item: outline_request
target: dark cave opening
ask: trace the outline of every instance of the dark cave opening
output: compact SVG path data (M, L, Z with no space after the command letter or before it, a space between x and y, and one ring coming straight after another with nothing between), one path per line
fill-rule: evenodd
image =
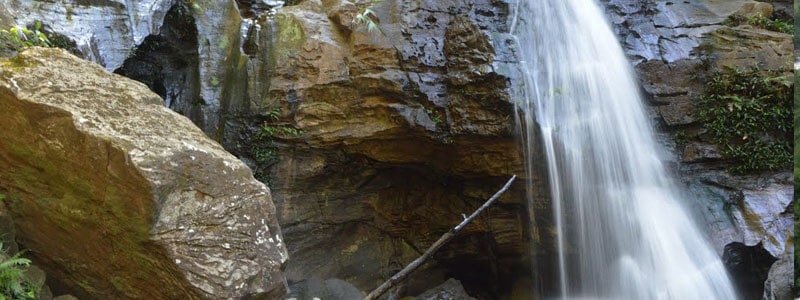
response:
M725 246L723 252L722 260L731 277L733 284L737 287L742 299L761 299L764 292L764 283L768 276L769 271L773 263L777 261L760 243L754 246L748 246L742 243L734 242Z
M269 168L273 179L271 186L277 210L284 213L279 216L290 258L285 272L294 292L301 293L310 286L328 286L327 280L339 278L365 292L369 292L420 255L444 233L462 220L462 214L470 214L504 183L506 178L467 178L441 173L428 165L386 164L355 155L330 154L326 159L328 167L309 173L302 161L311 161L315 154L281 149L281 162ZM530 252L534 242L530 232L524 185L513 186L501 200L488 209L402 283L396 295L400 297L420 295L452 278L460 282L467 294L477 299L510 299L514 296L531 299L535 293ZM325 284L315 281L312 276L317 276Z
M172 7L166 15L159 34L149 36L137 47L131 50L131 54L121 67L113 72L146 84L154 92L163 98L165 106L194 120L199 120L199 108L204 102L200 95L199 55L198 50L198 34L194 19L185 3L179 3Z

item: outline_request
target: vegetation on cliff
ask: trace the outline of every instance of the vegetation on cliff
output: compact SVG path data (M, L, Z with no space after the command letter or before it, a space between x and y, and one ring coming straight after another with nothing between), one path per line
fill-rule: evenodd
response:
M735 15L730 17L726 20L725 25L734 27L740 25L745 24L768 30L790 34L794 33L794 25L789 21L778 18L769 18L762 16L743 17L739 15Z
M787 168L792 162L792 108L791 104L793 85L792 79L779 72L764 72L757 70L740 70L730 69L712 74L705 95L699 99L697 116L703 122L713 142L720 146L723 157L737 162L731 168L732 172L740 174Z

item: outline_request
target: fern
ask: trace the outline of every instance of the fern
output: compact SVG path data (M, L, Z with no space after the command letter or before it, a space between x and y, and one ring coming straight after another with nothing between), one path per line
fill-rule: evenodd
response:
M25 273L31 264L31 260L21 257L21 252L9 257L4 248L0 264L0 300L11 299L36 299L38 291L28 279ZM0 248L3 248L2 242L0 242Z

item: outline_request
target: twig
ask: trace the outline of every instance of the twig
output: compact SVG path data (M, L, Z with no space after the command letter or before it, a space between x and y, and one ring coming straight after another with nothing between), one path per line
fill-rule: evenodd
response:
M494 203L502 194L508 190L516 178L516 174L509 179L505 185L490 198L479 208L455 227L441 236L433 245L431 245L425 253L413 261L404 268L366 296L365 300L375 300L387 291L402 281L415 270L419 267L444 245L448 242L462 230L481 213Z

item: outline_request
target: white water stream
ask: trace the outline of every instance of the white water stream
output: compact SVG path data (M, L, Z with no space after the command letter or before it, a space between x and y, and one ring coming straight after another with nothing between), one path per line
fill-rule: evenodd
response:
M525 73L526 98L518 100L517 107L521 114L529 173L533 172L532 149L543 149L546 155L550 188L557 228L561 298L646 299L736 299L736 295L720 259L681 205L682 194L667 174L658 154L660 150L645 112L631 67L601 10L594 0L520 0L513 31L518 40Z

